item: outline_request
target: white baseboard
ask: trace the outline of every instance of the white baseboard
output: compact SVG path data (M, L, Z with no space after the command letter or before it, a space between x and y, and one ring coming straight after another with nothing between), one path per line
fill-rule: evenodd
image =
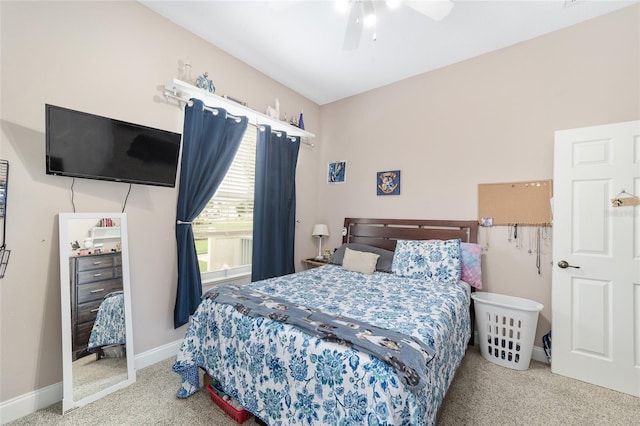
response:
M550 364L548 359L544 350L544 348L535 346L533 348L531 359L537 361L547 364Z
M2 425L32 413L38 410L54 404L62 400L63 394L63 384L60 382L48 386L8 400L0 404L0 421Z
M5 424L57 403L63 399L63 383L59 382L0 403L0 424ZM183 339L181 339L134 356L134 369L138 370L175 356L178 352Z
M175 341L134 356L134 366L136 370L142 369L177 355L180 349L183 339L180 339Z

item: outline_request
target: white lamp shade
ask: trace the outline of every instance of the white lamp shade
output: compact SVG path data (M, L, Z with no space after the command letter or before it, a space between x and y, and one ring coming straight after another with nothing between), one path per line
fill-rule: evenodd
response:
M313 226L312 236L321 238L324 237L329 236L329 233L328 228L326 224L317 224Z

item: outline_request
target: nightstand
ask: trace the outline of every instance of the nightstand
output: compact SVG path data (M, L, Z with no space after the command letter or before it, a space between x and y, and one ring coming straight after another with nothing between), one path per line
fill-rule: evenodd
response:
M310 269L328 264L330 262L327 260L318 260L314 258L309 258L301 260L305 266L305 269Z

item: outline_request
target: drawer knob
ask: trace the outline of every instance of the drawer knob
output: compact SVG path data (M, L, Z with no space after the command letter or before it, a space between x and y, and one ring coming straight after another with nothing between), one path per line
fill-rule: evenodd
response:
M99 311L99 308L94 309L90 310L91 313L94 313Z
M100 277L101 275L101 273L97 273L92 276L96 277Z
M91 290L91 293L99 293L104 291L104 288L99 289Z

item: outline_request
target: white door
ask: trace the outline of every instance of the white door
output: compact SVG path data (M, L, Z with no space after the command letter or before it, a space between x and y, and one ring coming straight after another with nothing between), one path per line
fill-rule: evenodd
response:
M640 206L613 207L610 200L624 190L629 194L640 195L640 121L559 131L555 133L554 174L554 221L552 291L552 372L640 397Z

